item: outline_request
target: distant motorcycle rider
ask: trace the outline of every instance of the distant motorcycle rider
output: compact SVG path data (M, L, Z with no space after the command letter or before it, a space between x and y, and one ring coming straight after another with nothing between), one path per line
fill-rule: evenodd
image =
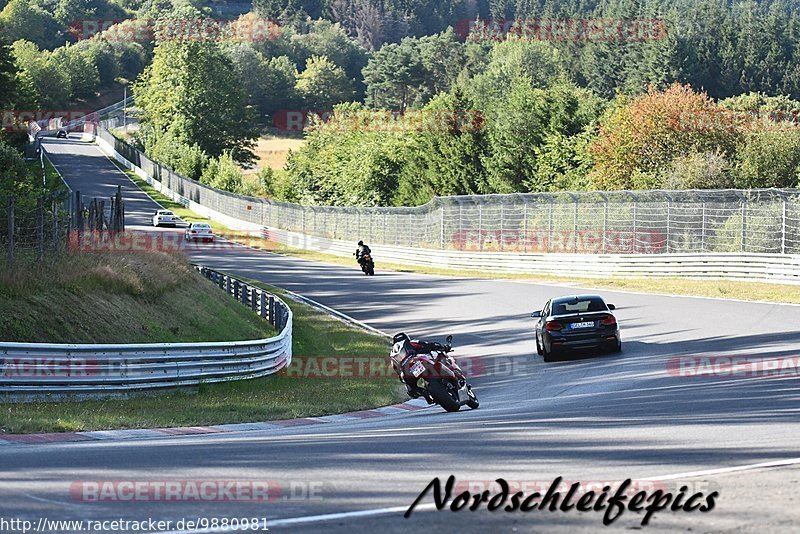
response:
M358 248L354 254L359 264L363 266L365 261L364 256L371 253L370 249L361 239L358 243Z

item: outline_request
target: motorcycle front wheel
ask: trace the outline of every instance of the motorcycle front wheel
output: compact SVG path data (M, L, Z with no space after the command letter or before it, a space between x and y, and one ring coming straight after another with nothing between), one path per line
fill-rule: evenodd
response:
M468 392L469 396L469 399L466 404L470 409L477 409L480 405L476 395L474 393L470 388Z
M433 379L428 382L428 389L435 402L444 408L447 412L457 412L460 408L460 404L456 398L455 400L448 390L447 385L440 379Z

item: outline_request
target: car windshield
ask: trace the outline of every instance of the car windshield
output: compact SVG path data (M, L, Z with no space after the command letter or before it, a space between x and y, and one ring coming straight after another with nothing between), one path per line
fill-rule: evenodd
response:
M193 228L207 229L211 227L207 224L203 223L197 223L193 225Z
M174 214L170 211L159 211L158 214L161 215L172 215Z
M577 313L600 311L607 311L607 306L601 298L596 296L591 297L577 297L566 299L553 301L552 312L553 316Z

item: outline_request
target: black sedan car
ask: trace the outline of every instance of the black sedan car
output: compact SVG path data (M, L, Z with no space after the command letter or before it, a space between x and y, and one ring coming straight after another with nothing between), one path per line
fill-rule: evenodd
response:
M616 307L612 304L606 304L601 296L588 294L554 298L546 303L542 310L533 312L531 316L537 319L535 330L537 353L542 356L545 362L551 362L556 355L570 349L597 348L618 352L622 349L619 328L615 316L611 313Z

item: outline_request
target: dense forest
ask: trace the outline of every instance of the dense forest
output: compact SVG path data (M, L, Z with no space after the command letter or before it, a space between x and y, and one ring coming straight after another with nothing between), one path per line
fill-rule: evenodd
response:
M133 89L144 116L136 142L152 156L182 173L224 189L308 203L379 205L423 203L434 195L598 188L796 186L800 169L800 135L796 128L800 94L800 4L791 1L651 0L497 0L254 0L251 12L234 3L184 0L0 0L0 106L4 109L60 109L90 98L117 82L136 80ZM286 129L286 113L298 113L307 121L305 146L292 154L284 172L263 169L259 185L242 180L240 165L252 161L251 144L264 128ZM188 21L202 22L203 38L188 31Z

